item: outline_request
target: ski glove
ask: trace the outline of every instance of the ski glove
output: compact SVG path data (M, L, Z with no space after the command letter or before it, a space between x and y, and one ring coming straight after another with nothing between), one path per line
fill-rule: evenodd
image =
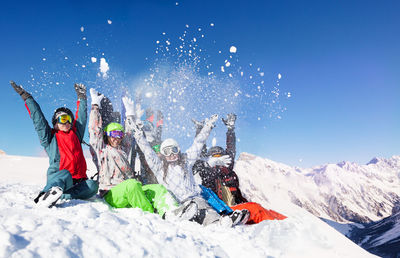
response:
M195 124L196 130L200 130L199 131L203 128L204 124L204 121L198 121L193 118L192 117L192 122Z
M216 127L215 126L215 124L218 119L218 115L216 114L212 115L209 119L207 117L205 120L205 125L207 125L211 127L212 128Z
M143 125L142 121L138 120L135 121L134 119L128 118L127 121L130 125L130 127L132 127L134 131L134 137L136 140L143 136L143 130L142 132Z
M101 107L101 102L104 97L104 95L99 93L100 92L97 92L94 88L90 88L90 95L92 100L91 103L93 105L97 105L100 109Z
M236 114L232 113L231 113L229 114L228 114L226 119L222 118L223 123L226 125L229 130L233 130L235 128Z
M228 155L224 155L220 157L209 157L207 161L207 162L210 167L221 166L228 167L231 163L232 162L230 156Z
M13 81L10 81L11 86L12 86L17 93L21 96L24 101L30 97L31 97L31 94L24 90L23 87L22 87L18 85Z
M75 84L74 87L77 94L78 99L84 100L87 99L86 92L86 86L84 84L78 83L80 84Z
M126 117L131 116L135 116L135 111L134 104L133 100L125 96L122 99L126 112Z
M140 101L136 101L135 108L135 115L137 120L142 121L140 120L144 113L144 111L142 108L141 110L141 106Z

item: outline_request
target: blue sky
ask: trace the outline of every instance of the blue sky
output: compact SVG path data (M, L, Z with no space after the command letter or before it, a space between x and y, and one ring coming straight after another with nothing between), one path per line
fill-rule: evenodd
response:
M179 47L179 37L183 35L192 42L196 38L196 56L202 58L198 73L184 73L200 83L188 86L193 93L204 83L220 90L207 91L208 99L204 101L196 96L178 106L183 110L173 109L165 136L174 136L171 128L180 123L187 128L177 136L184 147L188 146L192 138L189 118L191 114L198 119L216 113L223 115L229 112L238 112L237 132L239 152L248 152L283 163L304 167L347 160L364 164L374 157L388 157L399 154L400 110L400 50L399 17L400 3L396 1L177 1L60 1L20 1L1 3L0 14L0 45L1 111L0 148L9 154L34 156L42 154L39 142L22 100L9 85L9 80L14 80L29 90L42 107L46 117L50 118L55 108L64 104L74 110L75 94L72 87L74 82L82 82L112 95L111 87L127 86L132 92L143 85L143 79L148 77L160 63L161 53L168 47ZM110 67L108 80L98 75L99 61L91 63L90 57L105 57ZM216 138L218 144L224 144L224 126L220 122L209 139ZM178 64L190 65L192 61L187 55L178 59L169 51L168 58ZM234 99L231 104L219 105L209 99L223 96ZM159 74L159 81L177 79ZM238 47L236 53L229 53L230 46ZM168 104L156 99L163 108L168 108ZM240 92L237 100L231 95ZM271 91L279 92L275 99ZM228 68L225 59L232 64ZM257 86L263 87L257 92Z

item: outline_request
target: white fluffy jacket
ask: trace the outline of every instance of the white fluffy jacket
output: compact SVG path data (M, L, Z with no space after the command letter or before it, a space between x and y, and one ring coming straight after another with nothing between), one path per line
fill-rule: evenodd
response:
M195 181L192 171L192 167L199 158L202 148L206 141L212 129L212 124L208 124L206 123L202 130L195 138L193 143L189 149L182 155L185 160L183 167L176 162L168 163L167 174L164 178L164 170L163 165L164 162L152 149L142 133L136 133L135 136L137 143L144 154L147 162L150 168L154 173L159 183L164 185L167 189L173 193L180 203L189 198L201 195L201 190L199 186Z

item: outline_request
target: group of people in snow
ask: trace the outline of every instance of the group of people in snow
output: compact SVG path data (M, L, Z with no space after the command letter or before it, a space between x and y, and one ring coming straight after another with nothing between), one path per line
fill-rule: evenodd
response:
M165 219L172 218L194 221L205 226L217 223L227 226L256 223L268 219L285 219L284 215L266 209L257 203L247 201L240 191L238 178L233 169L236 152L235 122L237 115L229 114L223 121L227 128L226 149L215 145L207 151L206 142L218 119L218 115L214 115L201 122L195 120L196 134L193 143L186 152L182 152L178 143L172 138L161 140L163 122L162 113L158 111L156 121L153 110L147 109L145 121L140 120L144 113L139 102L134 103L129 97L123 97L124 121L122 126L120 114L113 112L112 104L107 97L90 88L91 104L88 128L92 158L98 170L98 180L89 179L86 173L87 168L82 148L83 138L87 121L87 104L86 87L82 84L74 84L77 95L77 110L74 116L70 109L63 107L56 109L52 118L52 128L48 123L38 104L30 94L11 80L11 85L24 101L42 145L49 156L50 165L47 174L47 184L34 200L38 206L53 207L59 199L88 199L96 195L115 208L140 208L146 212L157 213Z

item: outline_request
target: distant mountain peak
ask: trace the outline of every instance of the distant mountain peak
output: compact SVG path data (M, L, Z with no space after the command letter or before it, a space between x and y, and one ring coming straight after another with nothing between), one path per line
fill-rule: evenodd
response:
M380 158L376 157L374 157L374 158L370 160L367 164L368 165L372 164L376 164L380 162L382 160Z
M353 162L343 161L336 164L327 164L310 168L291 167L287 165L246 153L242 153L235 164L235 168L240 180L240 184L243 188L243 193L253 200L257 198L252 190L258 187L266 190L264 194L271 203L280 202L290 202L306 209L318 217L326 218L336 222L342 222L364 223L380 220L391 215L392 209L400 198L400 156L394 156L390 159L374 158L369 165L361 165Z

